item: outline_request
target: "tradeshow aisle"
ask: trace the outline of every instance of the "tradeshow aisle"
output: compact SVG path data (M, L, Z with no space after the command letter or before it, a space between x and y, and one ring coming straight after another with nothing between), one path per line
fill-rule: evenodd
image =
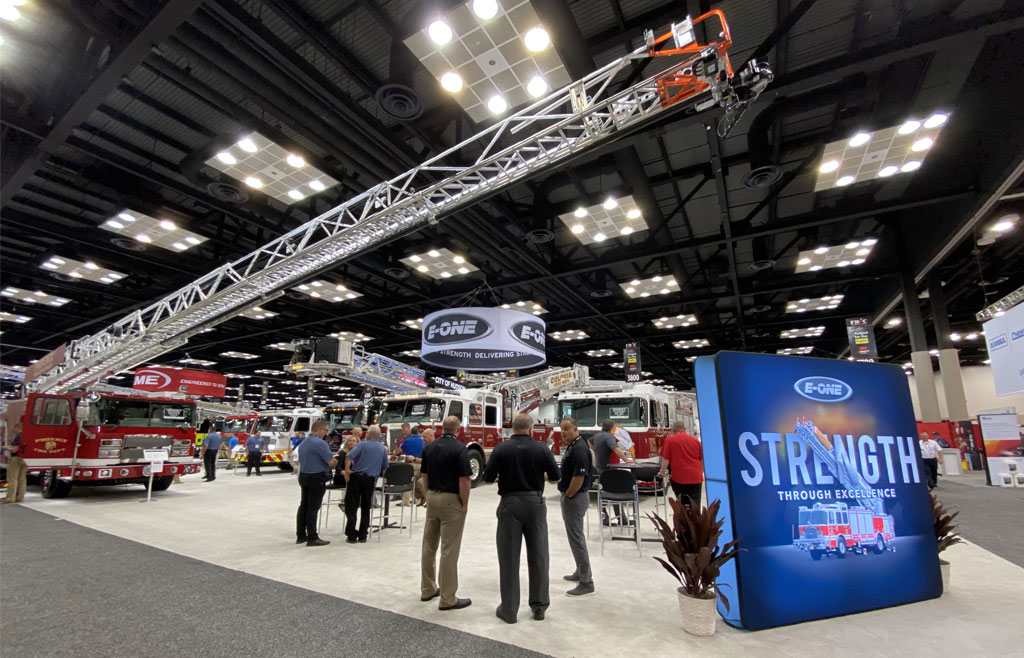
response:
M984 472L979 471L957 476L939 476L939 484L933 491L945 506L961 512L956 521L960 532L966 540L992 552L1024 568L1024 489L987 486Z
M74 523L200 560L201 566L152 549L107 538L119 547L98 551L58 545L44 536L29 538L20 524L7 522L24 511L10 507L3 509L4 589L7 593L27 587L7 560L45 545L48 591L67 586L71 596L49 596L50 614L22 614L15 602L4 625L23 629L26 638L44 632L63 617L103 604L104 576L126 555L138 554L150 577L129 580L137 587L127 599L141 616L158 615L179 596L153 590L180 586L180 605L197 610L198 625L184 625L212 642L237 643L234 651L285 646L300 654L305 648L289 621L291 609L310 610L301 593L244 575L251 574L399 614L389 619L355 618L386 626L391 637L373 635L376 653L416 651L431 654L482 650L457 634L419 622L424 621L556 656L600 656L639 652L661 655L696 653L709 656L789 655L797 645L801 654L823 652L835 656L874 655L881 646L891 656L966 655L983 636L991 653L1012 654L1019 642L1000 616L991 614L993 600L1008 611L1024 606L1024 594L1017 585L1024 577L1023 569L971 543L948 551L954 569L952 590L938 600L840 618L756 632L736 631L720 621L716 638L690 638L680 628L672 580L650 556L659 553L658 544L645 544L642 558L628 541L606 545L606 556L599 556L596 526L592 524L590 542L598 594L581 600L566 599L561 575L572 569L557 504L549 503L552 603L545 622L533 622L521 609L519 625L506 626L494 618L497 595L496 553L494 543L496 492L492 486L474 489L460 564L460 595L474 598L472 608L444 613L418 600L418 567L422 517L412 538L388 530L380 544L345 545L337 513L323 535L335 543L320 549L294 545L293 522L299 492L293 476L274 472L262 478L223 477L208 485L192 477L161 495L157 504L139 504L140 488L82 491L65 500L43 500L32 490L27 506ZM348 608L331 598L308 593L328 630L351 627ZM273 632L251 629L249 609L260 609L259 630L271 618ZM40 598L39 580L33 580L25 600ZM73 536L103 537L60 523ZM74 554L118 556L111 560L70 558ZM410 633L427 639L432 646L408 644ZM517 655L498 647L475 655ZM182 564L194 565L199 570L182 578ZM204 577L211 564L245 573L216 570ZM318 654L325 650L322 644L311 644L308 652ZM86 656L101 649L97 644L78 653ZM850 556L870 560L879 556Z

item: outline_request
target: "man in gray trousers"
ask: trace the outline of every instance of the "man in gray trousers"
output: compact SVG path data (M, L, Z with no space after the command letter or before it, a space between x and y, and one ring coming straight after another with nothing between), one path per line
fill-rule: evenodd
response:
M557 487L561 493L561 510L569 544L576 566L574 573L562 577L567 581L579 583L566 594L571 597L578 597L593 594L595 590L584 530L584 523L589 505L589 492L592 480L592 457L586 440L581 437L575 419L567 418L561 421L561 441L562 449L561 478Z
M533 421L529 414L519 414L513 421L511 437L497 446L492 452L483 475L483 481L490 483L498 480L498 492L501 497L497 512L497 526L496 539L499 567L501 603L496 610L496 616L509 624L516 623L520 600L519 570L522 541L526 540L529 581L529 604L535 620L543 620L549 603L549 563L548 534L544 498L545 474L550 482L559 481L559 470L553 455L546 445L533 439L531 435Z

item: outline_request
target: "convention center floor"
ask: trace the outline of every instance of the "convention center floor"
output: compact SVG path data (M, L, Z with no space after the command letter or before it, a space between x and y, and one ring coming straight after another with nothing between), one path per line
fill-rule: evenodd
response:
M942 478L938 492L945 502L960 509L967 543L946 551L953 572L951 588L938 600L757 632L738 631L719 620L716 637L696 639L681 630L673 580L651 557L661 553L658 543L644 543L642 556L631 541L606 542L602 557L593 506L589 541L598 592L577 601L563 595L570 585L560 578L573 568L553 486L547 488L551 559L551 604L545 621L532 621L526 601L526 564L522 563L523 599L518 625L506 625L493 616L498 597L495 537L497 490L487 485L473 490L461 555L459 596L473 598L472 607L447 613L419 600L419 561L423 516L418 517L411 536L392 529L364 544L346 545L341 527L344 517L335 506L322 536L333 544L314 548L294 544L294 521L299 492L294 475L274 470L257 479L222 472L213 484L192 475L146 504L141 486L75 490L67 500L43 500L33 486L23 505L5 505L0 513L1 586L0 635L4 654L24 658L35 656L281 656L619 656L623 655L778 656L825 654L832 656L973 656L982 645L986 655L1019 655L1024 635L1015 619L1024 607L1024 504L1024 490L982 488L976 475ZM654 509L651 497L643 497L643 510ZM653 538L649 521L640 527Z

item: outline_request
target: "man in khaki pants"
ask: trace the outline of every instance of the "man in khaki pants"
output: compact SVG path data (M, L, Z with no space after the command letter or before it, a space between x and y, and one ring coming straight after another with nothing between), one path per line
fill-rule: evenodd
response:
M25 460L20 456L22 424L17 422L13 427L14 435L10 442L5 448L8 452L7 471L7 490L3 504L22 502L25 495L27 475Z
M427 505L421 557L421 601L426 602L440 596L439 611L467 608L472 603L470 598L457 598L458 580L458 562L471 485L471 470L467 448L456 437L461 420L454 416L448 416L442 424L443 435L425 447L422 455L421 480L427 493ZM439 542L441 549L439 579L435 577L435 562Z

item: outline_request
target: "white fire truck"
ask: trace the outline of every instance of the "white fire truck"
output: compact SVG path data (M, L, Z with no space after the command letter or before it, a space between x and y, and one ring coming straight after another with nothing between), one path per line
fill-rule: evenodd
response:
M817 502L810 508L803 506L799 508L798 524L793 544L797 548L808 552L815 562L828 554L842 559L849 553L866 554L869 550L879 555L887 550L896 551L892 541L895 537L892 514L880 514L861 506L849 507L845 502L826 504Z
M260 431L264 446L261 465L275 465L282 470L291 470L290 457L292 449L291 438L300 432L307 436L314 421L323 419L323 409L319 407L300 408L260 411L250 432ZM237 461L244 461L244 444L240 443L231 456Z

